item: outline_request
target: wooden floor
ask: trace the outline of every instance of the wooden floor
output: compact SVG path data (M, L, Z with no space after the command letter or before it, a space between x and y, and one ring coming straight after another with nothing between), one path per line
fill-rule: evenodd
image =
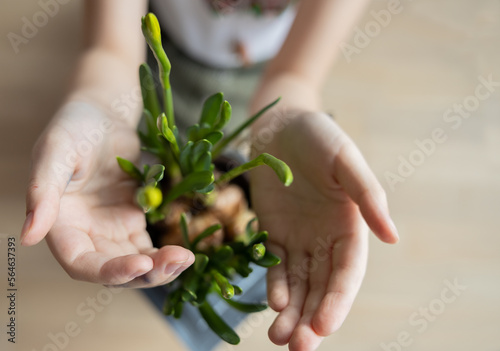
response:
M499 351L500 345L500 85L492 86L490 96L481 100L474 97L476 86L488 78L500 83L500 0L402 0L403 11L393 15L386 27L375 24L375 15L368 13L359 26L365 33L365 25L371 37L366 38L349 57L341 56L325 92L325 105L358 144L387 190L393 214L402 236L398 246L386 246L372 239L367 276L351 313L342 329L323 343L319 350L365 351L372 350L412 350ZM41 9L36 1L3 1L0 10L0 103L2 110L0 118L0 234L18 235L24 216L24 188L29 167L29 153L32 145L62 98L78 49L81 2L75 0L67 4L15 54L7 36L9 32L20 33L24 16L30 18ZM137 291L125 291L109 297L100 286L72 281L62 270L43 243L35 247L18 249L19 311L18 350L61 350L82 351L95 350L152 351L184 349L160 316ZM242 328L243 342L235 350L282 350L268 341L266 331L272 320L273 312L249 320ZM76 312L95 298L102 302L93 317ZM468 117L452 119L458 114L446 112L456 104L465 104L471 111ZM424 143L429 151L425 155L416 144L434 136L443 143ZM60 334L75 325L82 331L67 341ZM2 290L0 321L6 323L6 301ZM387 1L375 1L371 8L377 11L387 8ZM59 336L60 348L49 347L51 336ZM3 331L0 338L3 351L5 335ZM1 250L5 250L5 241L1 241Z

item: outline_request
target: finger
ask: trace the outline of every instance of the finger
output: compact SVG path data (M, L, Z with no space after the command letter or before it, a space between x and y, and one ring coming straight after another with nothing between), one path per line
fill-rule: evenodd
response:
M302 351L315 350L323 340L323 336L318 335L312 326L312 319L314 314L318 308L325 294L332 266L330 252L320 247L321 251L314 247L310 252L310 256L305 266L308 267L309 279L309 288L302 314L302 316L293 333L290 340L289 345L290 350L300 350Z
M26 211L27 215L21 233L21 244L27 246L36 244L44 238L56 220L59 212L60 199L64 192L67 185L70 180L75 168L74 163L65 159L71 147L68 142L64 142L65 137L56 133L50 140L45 139L37 144L34 149L31 175L26 197ZM60 140L53 140L61 136Z
M191 251L179 246L166 246L159 249L154 249L148 254L153 260L153 269L125 284L127 288L148 288L168 284L174 280L185 270L194 263L195 258L193 253Z
M288 343L293 331L301 316L305 298L307 291L308 275L303 269L303 265L306 258L305 252L300 251L298 252L289 252L287 258L287 277L289 293L289 302L285 309L281 311L269 330L269 337L271 341L278 345L284 345Z
M289 300L289 288L287 280L286 271L287 258L285 250L279 245L268 242L266 244L268 250L279 256L281 259L281 263L268 269L267 276L267 293L269 306L274 310L278 312L282 311L288 304Z
M47 241L52 252L63 268L73 279L107 285L120 285L129 283L131 287L155 286L174 278L194 261L194 256L190 251L178 246L165 247L159 250L145 247L143 251L138 254L136 250L120 250L120 245L109 241L108 250L104 252L97 252L95 244L86 231L66 226L56 226L51 230ZM173 267L178 264L186 266L181 270Z
M312 323L313 328L316 333L321 336L326 336L336 331L343 323L350 309L361 284L366 269L366 265L368 248L368 239L366 234L361 232L359 235L352 235L343 237L334 243L332 251L332 271L328 283L325 294L320 303L313 316Z
M387 243L396 243L399 239L397 230L389 214L388 206L385 192L366 162L358 149L351 140L347 140L339 152L335 160L333 173L336 179L355 203L359 206L360 211L368 225L378 238Z

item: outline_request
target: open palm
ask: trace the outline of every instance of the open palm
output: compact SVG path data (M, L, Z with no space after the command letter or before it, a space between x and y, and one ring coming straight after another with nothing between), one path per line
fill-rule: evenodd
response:
M110 285L123 285L129 287L149 287L164 284L172 280L193 262L194 258L191 252L178 246L166 246L160 249L154 248L147 232L144 213L134 204L134 195L137 184L119 169L116 160L117 155L132 159L138 159L138 142L135 131L123 122L114 121L112 133L104 133L95 127L102 125L99 116L89 116L84 120L64 116L55 121L40 140L35 152L32 180L28 193L28 211L31 215L31 223L25 224L23 245L37 244L48 232L47 241L53 254L70 276L76 279ZM77 151L74 164L68 164L68 154ZM68 170L70 180L67 185L60 173ZM84 143L92 146L89 151L82 153ZM68 168L54 167L61 163ZM55 140L58 146L52 149ZM95 143L91 143L93 135Z
M271 172L264 168L256 169L252 175L252 196L261 227L270 232L269 249L282 257L282 263L268 271L268 297L270 306L280 313L268 332L272 341L280 345L288 344L291 350L315 350L323 338L338 329L348 313L361 284L364 275L368 250L367 223L378 237L385 242L397 242L397 233L389 217L384 192L358 150L352 142L330 117L323 114L298 112L288 115L286 126L279 132L259 152L266 151L285 161L291 168L294 175L294 183L288 188L283 187Z

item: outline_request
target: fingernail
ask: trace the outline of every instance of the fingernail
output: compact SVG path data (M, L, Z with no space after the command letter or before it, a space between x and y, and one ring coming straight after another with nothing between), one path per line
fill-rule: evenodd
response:
M32 211L27 214L27 215L23 226L21 232L20 241L21 245L23 245L23 241L31 229L32 222L33 218L33 213Z
M139 270L130 275L129 278L131 280L137 278L137 277L143 275L145 273L142 269L140 270Z
M186 269L189 265L188 265L185 263L189 260L187 258L186 260L179 262L171 263L166 266L165 270L165 274L168 275L177 275L179 274Z

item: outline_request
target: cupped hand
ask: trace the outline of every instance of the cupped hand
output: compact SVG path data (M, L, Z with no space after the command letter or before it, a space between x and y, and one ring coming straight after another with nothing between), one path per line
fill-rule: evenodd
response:
M358 291L365 273L368 249L368 225L381 241L392 243L398 242L397 231L389 215L385 193L356 146L329 116L319 113L296 112L267 116L268 120L254 130L253 149L255 154L267 152L285 161L290 167L294 175L294 183L286 189L269 169L261 167L251 172L252 198L262 228L270 232L269 249L282 258L282 263L268 271L268 298L270 306L279 313L269 331L270 340L279 345L288 344L291 351L314 351L324 338L338 329L346 317Z
M117 166L116 155L135 161L139 159L139 142L133 126L117 119L111 119L96 108L84 103L72 102L62 109L40 138L34 148L32 170L27 195L27 217L21 233L21 243L26 246L34 245L46 237L49 246L55 257L70 276L75 279L107 285L119 285L129 287L149 287L165 284L173 280L195 260L190 251L178 246L166 246L159 249L153 247L147 231L144 213L134 204L135 192L138 185Z

